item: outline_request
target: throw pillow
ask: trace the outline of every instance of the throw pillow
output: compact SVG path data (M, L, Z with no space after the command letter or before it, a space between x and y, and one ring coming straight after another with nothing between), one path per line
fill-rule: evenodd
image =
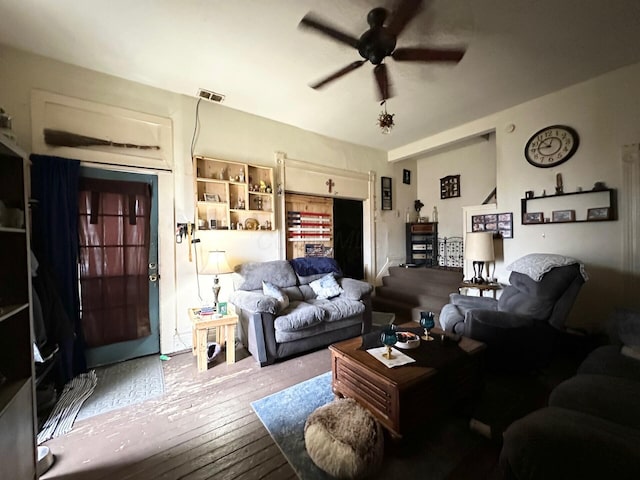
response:
M280 288L273 284L268 282L262 281L263 293L268 296L275 298L278 302L279 307L278 311L280 312L288 307L290 302L288 297L286 293Z
M314 281L309 284L318 298L321 299L328 299L340 295L343 291L332 274L329 274L319 279Z

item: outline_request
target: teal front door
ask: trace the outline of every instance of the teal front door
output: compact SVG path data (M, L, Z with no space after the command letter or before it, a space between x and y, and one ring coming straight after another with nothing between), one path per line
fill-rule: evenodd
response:
M81 185L79 196L80 259L79 264L83 331L87 345L86 351L87 365L91 368L158 353L160 349L159 328L158 253L158 184L156 175L129 173L83 167L81 171ZM112 193L114 189L122 193ZM148 292L148 308L146 302Z

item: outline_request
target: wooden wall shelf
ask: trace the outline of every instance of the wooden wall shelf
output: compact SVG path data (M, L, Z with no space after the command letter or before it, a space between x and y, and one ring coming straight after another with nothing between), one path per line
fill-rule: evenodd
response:
M521 198L521 224L526 225L558 224L577 223L598 223L604 221L614 221L618 220L617 203L617 190L612 188L571 192L550 195ZM553 221L553 211L574 211L573 219L560 221ZM588 210L593 209L604 209L609 208L607 217L601 218L588 218ZM525 216L534 217L536 213L542 213L542 221L525 221ZM535 207L531 209L531 203L535 203Z

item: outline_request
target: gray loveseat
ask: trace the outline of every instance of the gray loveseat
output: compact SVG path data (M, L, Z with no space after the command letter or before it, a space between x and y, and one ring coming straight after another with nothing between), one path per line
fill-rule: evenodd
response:
M500 462L506 478L522 480L597 479L609 478L618 480L640 478L640 314L627 310L617 310L615 317L616 330L613 340L623 343L603 346L596 349L582 362L575 376L558 385L551 393L547 407L536 411L513 423L505 432Z
M235 267L234 280L235 291L231 295L229 301L234 305L239 318L239 339L261 366L269 365L280 359L321 347L368 332L371 328L371 285L365 282L348 278L341 278L338 270L336 278L342 292L331 298L318 298L310 283L332 273L327 271L305 275L298 275L289 261L279 260L241 264ZM263 294L263 282L268 282L279 289L288 299L289 304L283 309L277 298Z

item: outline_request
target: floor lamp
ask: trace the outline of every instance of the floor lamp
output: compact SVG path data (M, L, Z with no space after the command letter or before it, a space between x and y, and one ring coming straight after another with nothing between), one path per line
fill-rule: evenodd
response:
M202 275L214 275L213 284L213 307L217 310L219 290L220 291L219 279L218 275L230 273L233 272L227 261L224 251L209 251L206 263L199 272Z
M493 232L470 232L466 234L464 246L464 258L473 262L474 277L470 281L478 284L487 283L483 277L484 263L495 260L493 239Z

